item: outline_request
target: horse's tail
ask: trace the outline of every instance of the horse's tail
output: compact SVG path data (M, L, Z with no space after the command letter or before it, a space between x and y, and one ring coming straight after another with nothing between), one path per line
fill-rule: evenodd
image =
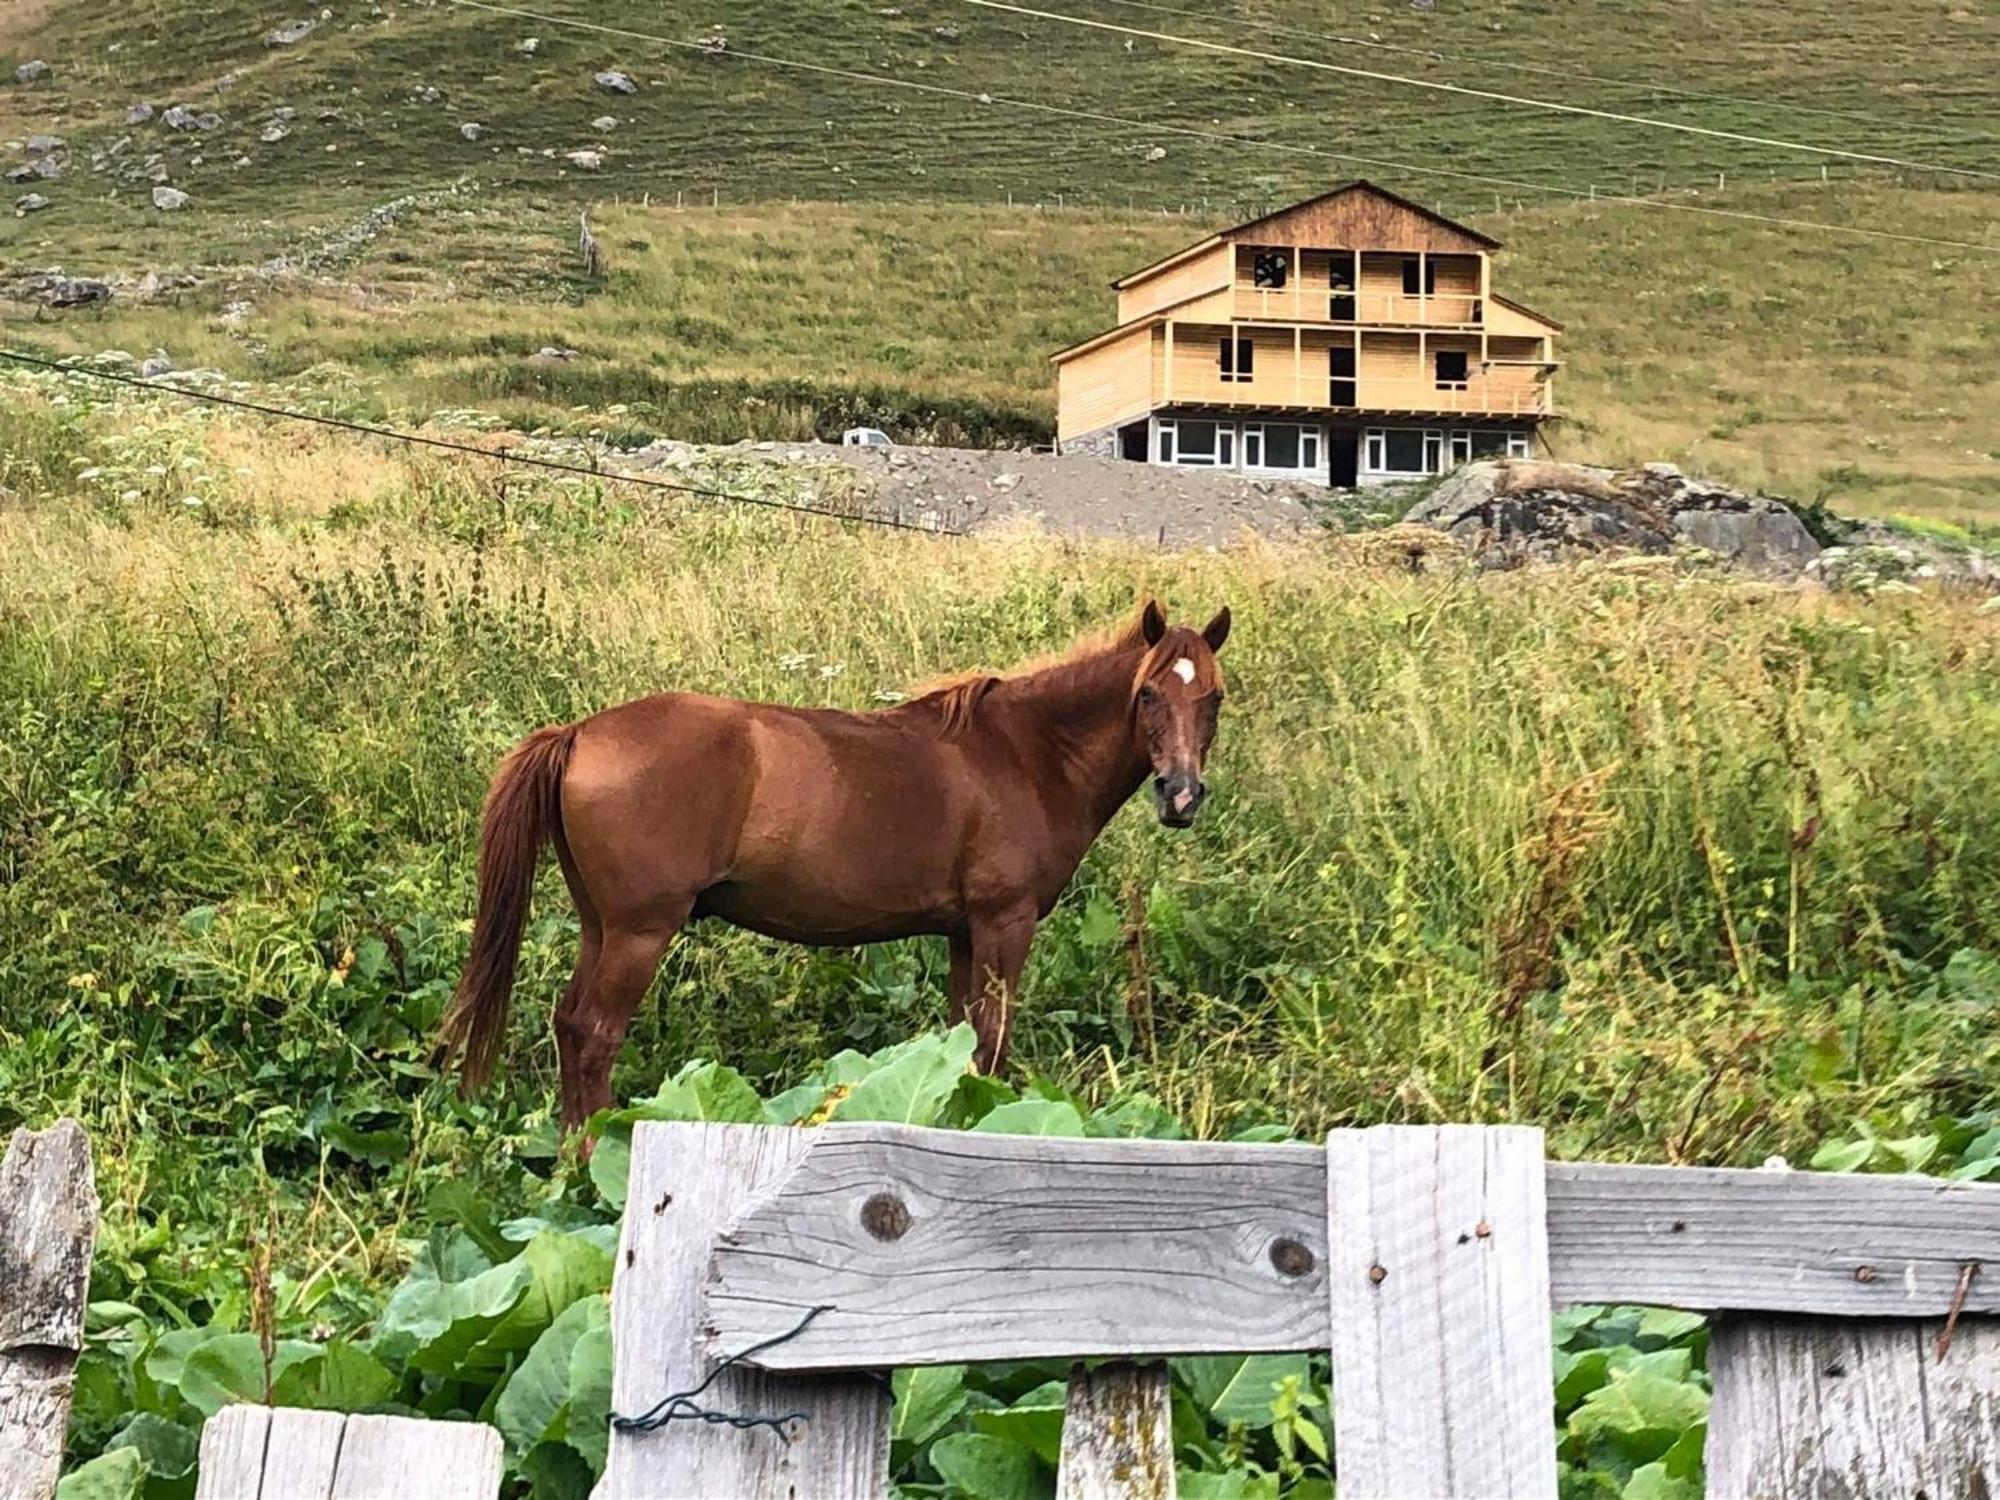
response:
M452 1003L440 1030L438 1062L459 1058L463 1091L477 1091L490 1079L502 1044L522 937L542 846L561 831L560 790L578 726L571 724L543 728L522 741L496 771L484 803L476 914L471 950Z

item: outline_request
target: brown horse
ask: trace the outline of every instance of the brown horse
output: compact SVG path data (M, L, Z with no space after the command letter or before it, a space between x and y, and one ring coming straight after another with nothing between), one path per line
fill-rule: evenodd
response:
M1006 677L973 676L894 708L864 713L803 709L682 694L656 695L528 736L499 767L485 802L477 914L470 956L442 1032L445 1051L460 1053L467 1087L483 1085L497 1059L540 847L553 841L581 923L581 953L555 1017L563 1125L572 1129L610 1101L610 1067L671 938L692 917L713 916L766 935L814 945L845 946L935 933L950 941L952 1018L972 1020L981 1070L998 1069L1007 1055L1009 1010L1038 920L1049 912L1099 832L1151 773L1162 823L1188 827L1206 795L1202 775L1224 692L1215 657L1230 631L1226 608L1199 631L1173 626L1151 601L1135 624L1107 643L1080 647L1052 665Z

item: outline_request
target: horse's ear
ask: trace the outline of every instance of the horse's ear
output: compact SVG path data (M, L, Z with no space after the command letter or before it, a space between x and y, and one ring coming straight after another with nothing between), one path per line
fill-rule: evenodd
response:
M1231 613L1228 607L1224 606L1203 629L1202 636L1212 652L1219 652L1228 638L1231 627Z
M1143 609L1140 624L1142 638L1147 646L1157 645L1168 629L1167 617L1157 600L1148 600Z

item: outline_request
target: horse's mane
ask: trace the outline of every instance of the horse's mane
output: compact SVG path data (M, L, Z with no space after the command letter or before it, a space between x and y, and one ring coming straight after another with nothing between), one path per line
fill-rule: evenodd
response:
M1022 661L1003 675L978 670L934 679L923 685L904 707L931 711L937 715L940 736L950 738L966 732L975 720L978 709L987 694L1003 682L1033 679L1052 684L1058 678L1078 675L1108 655L1125 652L1139 645L1142 639L1137 624L1129 624L1089 634L1062 651Z

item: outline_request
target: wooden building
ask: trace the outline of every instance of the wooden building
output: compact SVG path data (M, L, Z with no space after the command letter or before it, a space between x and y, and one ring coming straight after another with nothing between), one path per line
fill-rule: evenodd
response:
M1370 183L1360 181L1214 235L1112 283L1118 297L1118 326L1056 354L1059 449L1157 463L1312 478L1341 487L1438 473L1472 457L1531 454L1537 426L1553 414L1554 341L1561 325L1493 291L1491 258L1499 243Z

